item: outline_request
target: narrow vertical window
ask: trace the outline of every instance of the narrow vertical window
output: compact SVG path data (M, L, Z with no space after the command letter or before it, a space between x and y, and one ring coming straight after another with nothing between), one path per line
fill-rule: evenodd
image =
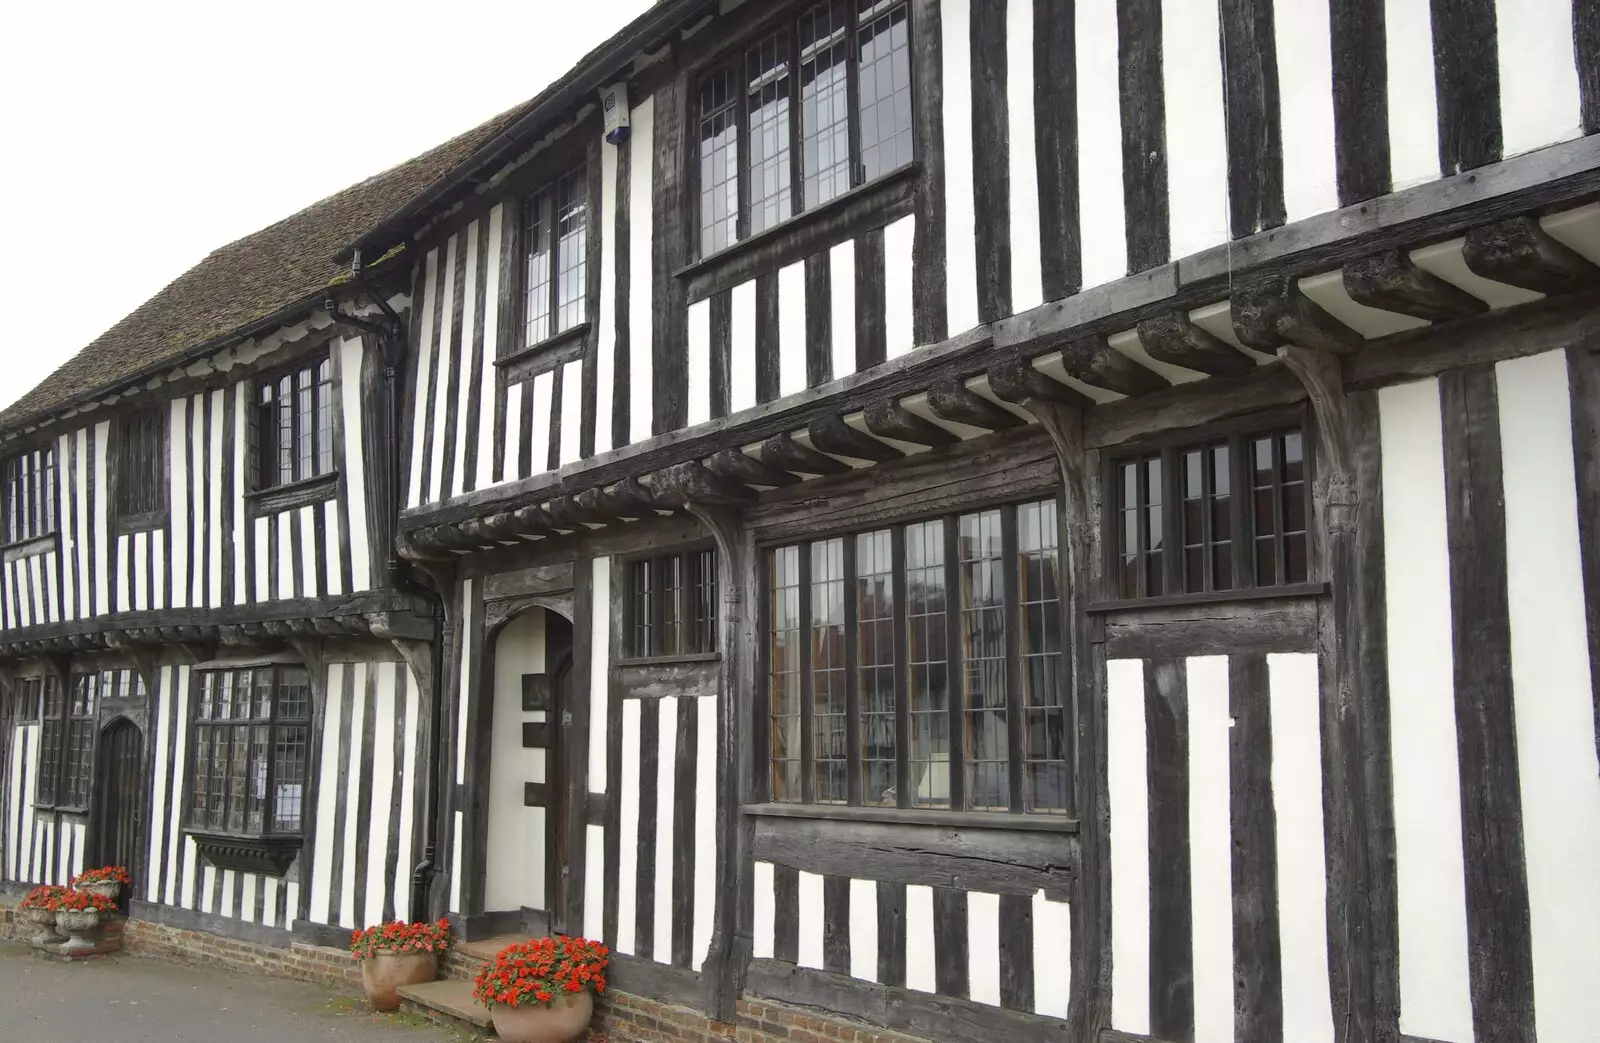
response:
M586 167L580 166L524 198L521 215L522 254L523 336L520 344L508 343L501 348L503 355L536 345L583 324L588 318L587 254L588 192Z
M1006 679L1007 662L1002 561L1001 512L994 510L962 516L959 525L960 628L963 671L961 691L964 732L965 795L969 807L981 810L1006 810L1009 806L1009 750Z
M334 427L333 386L330 360L324 359L318 364L316 382L316 432L317 460L316 473L331 473L334 466Z
M701 87L699 143L700 229L701 254L708 256L730 245L738 239L739 204L738 199L738 96L732 71L723 70L707 78Z
M813 794L817 803L844 803L847 797L848 696L846 675L844 541L838 538L814 543L811 547L810 645L812 693Z
M21 453L5 460L0 498L3 498L4 542L12 544L52 534L56 529L55 510L56 461L53 447L45 447Z
M526 201L524 221L526 241L525 272L525 344L537 344L551 337L551 301L552 255L550 210L551 194L549 188L531 194Z
M1062 811L1066 810L1067 718L1061 671L1061 605L1057 580L1059 533L1056 502L1049 500L1025 505L1017 509L1018 553L1017 571L1022 665L1025 776L1024 781L1024 804L1027 811Z
M863 4L858 41L860 143L860 181L869 181L902 167L913 160L909 28L905 4L883 2Z
M857 536L855 585L860 708L861 788L863 804L895 805L897 737L895 683L894 593L891 532L884 530Z
M801 658L803 654L801 626L799 547L775 549L770 559L769 652L771 756L772 760L771 796L774 801L793 802L801 800L802 742Z
M332 473L334 466L334 393L331 361L326 354L297 364L291 369L262 381L256 386L255 405L248 425L252 458L251 472L257 489L272 488Z
M912 804L919 806L949 806L950 796L950 734L947 635L947 591L944 546L944 522L935 520L906 527L906 564L908 707L911 746L908 755Z
M557 245L556 332L564 332L586 320L587 280L587 182L585 169L580 167L557 181L555 207L555 230Z
M1119 574L1121 597L1134 598L1162 594L1164 589L1162 564L1163 542L1163 492L1161 457L1152 456L1122 464L1118 471L1118 500L1120 523L1118 527Z
M1308 571L1308 558L1305 499L1306 495L1302 436L1298 431L1255 438L1251 444L1251 484L1255 549L1254 566L1257 586L1305 582Z
M1187 450L1182 455L1182 534L1185 590L1189 592L1230 589L1233 585L1231 543L1232 514L1228 447L1224 444Z
M166 481L165 407L152 407L123 415L118 422L116 451L118 459L115 481L117 514L121 523L158 522L157 516L165 511Z
M747 59L746 107L749 130L750 231L758 233L791 216L792 191L790 77L789 55L790 37L786 32L778 32L750 49Z
M803 180L802 201L808 207L819 205L845 192L851 186L849 95L848 87L850 3L846 0L831 0L808 9L800 18L801 139Z

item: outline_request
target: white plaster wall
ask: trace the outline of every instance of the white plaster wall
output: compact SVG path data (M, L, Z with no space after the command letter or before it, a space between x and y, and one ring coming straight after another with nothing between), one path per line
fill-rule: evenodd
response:
M545 809L524 806L524 782L545 782L545 750L523 748L522 723L545 720L545 712L526 713L522 710L521 677L525 674L545 671L545 612L536 609L512 620L497 637L493 691L485 695L492 699L491 771L489 787L486 910L499 911L544 907L545 843Z

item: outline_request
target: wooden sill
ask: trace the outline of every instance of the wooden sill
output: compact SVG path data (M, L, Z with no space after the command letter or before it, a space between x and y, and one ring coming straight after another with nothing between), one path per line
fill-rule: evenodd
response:
M749 817L793 818L867 822L969 829L1071 833L1078 832L1078 820L1064 816L1039 814L1028 815L1005 812L956 812L922 808L898 808L817 804L766 803L741 806L741 813Z
M141 532L147 532L165 528L168 522L168 512L163 510L138 514L122 515L118 517L116 525L117 534L135 534Z
M713 662L720 660L720 653L701 653L642 657L620 658L616 664L619 668Z
M1264 588L1256 588L1164 595L1144 598L1111 600L1092 603L1085 610L1090 613L1105 613L1171 607L1223 604L1279 599L1314 597L1327 593L1327 583L1311 582Z
M571 343L583 340L587 335L591 327L590 321L585 321L534 344L497 358L493 364L499 368L506 368L555 351Z
M196 843L197 850L203 859L221 870L230 869L282 877L298 855L304 843L303 838L297 835L241 835L186 829L185 834Z
M7 562L34 557L56 549L58 540L59 530L53 530L45 534L13 542L0 547L0 553Z
M333 499L337 491L339 471L332 471L315 477L265 489L253 490L245 494L247 517L255 518Z

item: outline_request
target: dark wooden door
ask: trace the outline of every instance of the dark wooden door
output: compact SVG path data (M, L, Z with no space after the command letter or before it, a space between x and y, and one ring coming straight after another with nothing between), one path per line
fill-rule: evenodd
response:
M101 735L96 768L94 837L89 849L90 859L85 868L119 864L136 873L146 793L141 732L130 720L120 719L110 724Z

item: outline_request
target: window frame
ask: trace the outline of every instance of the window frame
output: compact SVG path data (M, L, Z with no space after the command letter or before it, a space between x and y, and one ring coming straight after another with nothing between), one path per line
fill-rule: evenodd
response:
M0 546L12 547L50 538L58 534L61 526L59 491L61 461L57 457L58 443L54 440L45 440L16 448L0 458ZM20 486L22 490L23 503L21 516L13 518L13 507ZM37 457L31 470L23 468L23 461ZM10 473L13 467L18 469L15 477ZM43 493L40 499L28 499Z
M603 231L594 220L599 201L592 190L595 158L586 149L549 156L549 168L556 172L518 189L505 203L514 209L515 228L511 280L515 290L510 309L515 319L509 336L499 337L496 363L505 364L536 355L585 337L595 319L595 301L591 289L598 261L592 255L595 237ZM581 191L584 201L585 230L580 262L582 270L579 319L566 328L557 330L560 312L560 254L556 207L560 185L569 179ZM551 332L535 342L528 337L529 260L531 241L530 202L541 194L550 198L550 270L548 290L548 317Z
M621 632L618 636L618 661L624 665L669 661L699 661L719 658L721 649L718 554L714 544L707 540L621 558L620 591L622 599ZM649 622L653 643L664 632L666 621L666 603L659 580L661 566L675 560L683 563L679 586L681 614L676 621L679 651L658 651L656 645L642 651L636 643L638 619L635 581L636 571L641 565L649 568L652 580L651 618ZM697 620L689 592L704 587L710 590L709 616ZM696 563L702 583L694 583L690 562ZM693 650L683 652L686 642Z
M248 387L250 392L247 418L246 497L264 509L303 505L295 493L305 493L307 503L333 497L343 460L340 374L335 370L331 345L308 352L250 377ZM312 372L310 425L312 474L295 475L286 481L277 481L278 465L273 465L274 482L266 482L267 443L263 437L262 414L269 404L261 402L263 390L271 386L276 397L278 384L288 376L297 400L300 392L298 374L308 371ZM323 365L328 366L327 445L322 444L321 416L323 412L318 391L322 384L315 376ZM271 450L275 458L281 451L276 435L279 427L274 423ZM295 407L293 436L297 444L300 436L298 402ZM299 469L298 444L293 451L292 472ZM324 447L328 455L327 469L319 470ZM278 398L271 405L276 414Z
M792 0L741 28L731 42L691 69L684 104L690 216L687 253L692 266L736 252L741 246L777 233L810 215L836 208L861 192L890 182L919 163L921 146L916 117L916 62L912 59L917 30L915 5L908 0L888 4L878 18L903 8L906 27L908 73L911 113L907 129L910 135L910 156L905 162L866 178L861 159L860 48L861 11L885 0L850 0L852 22L844 41L850 52L846 62L848 166L846 187L823 202L807 205L805 198L804 141L802 113L800 19L825 0ZM750 174L749 52L780 32L786 36L785 60L789 69L788 128L790 213L758 231L753 231ZM714 249L705 249L701 147L702 99L707 82L722 74L731 76L733 100L713 112L730 108L735 113L736 217L734 238Z
M134 669L113 667L73 671L64 685L53 673L45 675L39 688L36 720L41 730L38 772L35 777L34 804L36 808L79 814L89 813L94 798L100 711L107 676L116 676L127 694L143 691L143 680ZM51 713L51 691L59 692L59 702ZM87 736L81 745L73 740L80 735ZM50 788L48 794L41 789L47 781ZM49 735L49 725L54 725L54 736ZM70 788L75 781L78 789Z
M1304 405L1256 413L1218 423L1171 431L1104 449L1101 454L1101 546L1103 577L1099 598L1087 606L1090 613L1188 603L1210 603L1313 594L1322 591L1320 551L1313 493L1318 464L1312 417ZM1307 575L1304 580L1257 584L1255 577L1251 473L1246 466L1253 441L1297 432L1301 438ZM1189 591L1185 582L1182 459L1186 452L1211 449L1219 444L1227 445L1229 464L1231 587L1216 589L1214 575L1208 577L1201 591ZM1121 588L1120 534L1121 488L1119 472L1125 464L1152 458L1161 460L1161 521L1164 534L1160 554L1162 592L1128 597ZM1280 517L1276 563L1281 575L1284 558ZM1143 589L1148 565L1140 562L1138 585ZM1199 544L1209 553L1215 540ZM1203 524L1209 533L1213 521L1208 517Z
M1027 492L959 499L933 514L909 514L857 521L826 530L759 540L755 562L757 598L754 787L757 814L985 827L1071 831L1077 828L1075 706L1067 663L1072 641L1067 571L1064 493L1058 481ZM809 654L814 617L809 609L815 573L810 562L813 545L834 539L843 539L846 720L847 724L846 797L841 803L815 800L813 716L813 654L800 659L801 739L799 800L779 800L773 793L771 649L773 552L795 547L799 554L800 636ZM1001 513L1002 555L1000 562L1005 650L1008 806L1004 809L973 808L966 795L966 699L961 611L960 519L992 511ZM1031 761L1024 732L1022 613L1018 517L1020 509L1047 502L1054 506L1056 633L1056 703L1051 708L1062 714L1061 806L1028 811L1024 776ZM944 588L947 598L944 609L949 798L945 806L918 804L911 793L911 745L906 530L930 521L942 522ZM859 610L853 590L859 578L857 537L884 531L889 532L896 735L894 805L866 802L862 793Z
M304 840L308 812L315 799L312 783L317 707L311 668L299 664L270 662L247 665L213 666L193 671L194 696L189 712L186 762L180 784L183 788L182 829L190 835L249 845L251 841L300 843ZM251 733L258 727L266 727L265 780L261 830L249 829L248 790L243 808L245 827L241 831L227 827L232 782L232 734L240 727ZM250 674L269 669L273 674L271 706L267 717L201 718L206 676ZM277 830L277 742L280 725L305 729L298 824L294 830ZM196 799L199 741L202 730L207 728L228 739L223 780L221 826L199 821ZM283 670L298 670L305 678L305 715L285 718L280 715ZM212 744L213 758L207 766L212 770L216 745ZM249 773L248 751L244 770Z
M168 519L168 411L166 402L121 412L116 419L117 429L115 511L118 531L122 533L146 531L164 526ZM148 460L136 460L135 444L148 434L153 435L154 441ZM130 498L145 490L154 498L154 504L130 503Z

